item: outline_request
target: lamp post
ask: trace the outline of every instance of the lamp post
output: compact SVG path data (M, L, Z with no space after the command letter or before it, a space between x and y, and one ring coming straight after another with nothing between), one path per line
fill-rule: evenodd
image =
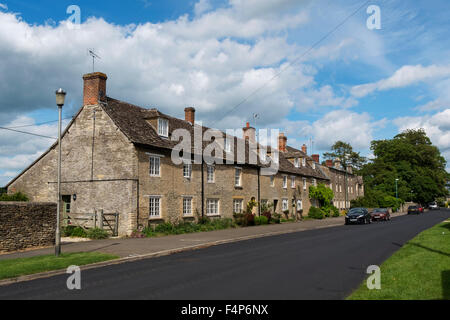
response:
M396 186L396 197L398 200L398 183L399 179L398 178L395 180Z
M65 100L66 92L61 88L56 91L56 103L58 107L59 118L58 123L58 155L57 178L57 188L58 192L57 209L57 223L56 227L55 248L55 255L58 257L61 253L61 247L60 224L61 202L61 130L62 122L61 124L62 114L62 108L64 104Z

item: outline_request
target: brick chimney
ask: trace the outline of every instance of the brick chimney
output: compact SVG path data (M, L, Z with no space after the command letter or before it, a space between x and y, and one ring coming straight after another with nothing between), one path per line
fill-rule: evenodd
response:
M249 140L250 142L255 143L256 141L256 129L252 127L251 127L249 122L247 122L246 127L243 128L243 137L245 140Z
M320 156L319 154L315 154L313 155L312 156L312 157L314 161L314 162L319 164L320 162Z
M187 107L189 108L185 108L185 120L193 125L195 124L195 112L196 112L195 108L191 107Z
M106 74L99 72L87 74L83 76L84 83L83 102L83 106L88 105L96 105L99 101L103 101L106 97L106 84L107 78Z
M329 167L333 167L333 161L331 160L326 160L326 166Z
M278 150L282 152L286 152L287 141L287 137L283 134L285 133L280 133L278 141Z
M301 148L303 153L307 154L307 148L306 144L303 144L302 148Z

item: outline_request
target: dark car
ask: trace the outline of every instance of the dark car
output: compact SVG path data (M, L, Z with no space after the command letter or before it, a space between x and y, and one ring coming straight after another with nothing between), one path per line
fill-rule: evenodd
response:
M377 208L373 210L371 214L372 221L389 221L390 219L390 214L389 209L385 208Z
M421 207L417 205L413 205L415 206L409 206L408 209L408 214L419 214L423 212L423 207L421 211Z
M353 208L348 211L348 212L345 218L345 223L346 225L351 224L370 224L372 219L372 218L369 212L366 208Z

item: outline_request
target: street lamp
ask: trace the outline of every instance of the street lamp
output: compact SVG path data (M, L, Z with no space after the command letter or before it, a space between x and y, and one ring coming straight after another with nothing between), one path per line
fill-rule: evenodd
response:
M58 257L61 253L61 248L60 223L61 201L61 130L62 108L64 104L65 100L66 92L61 88L56 91L56 103L58 107L59 118L58 123L58 157L57 180L58 198L57 203L57 223L56 228L55 249L55 255Z
M395 180L396 186L396 197L398 200L398 183L399 179L398 178Z

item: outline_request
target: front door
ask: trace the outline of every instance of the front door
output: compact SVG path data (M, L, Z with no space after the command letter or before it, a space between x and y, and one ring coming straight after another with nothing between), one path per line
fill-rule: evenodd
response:
M71 202L72 196L70 195L63 195L62 198L62 213L65 214L70 214L71 210Z

